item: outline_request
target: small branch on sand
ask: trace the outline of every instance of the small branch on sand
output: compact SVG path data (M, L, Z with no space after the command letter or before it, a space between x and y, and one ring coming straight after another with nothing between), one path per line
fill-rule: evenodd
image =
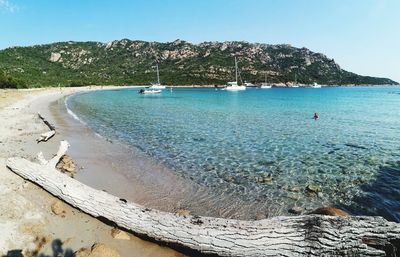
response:
M55 130L55 126L54 126L48 121L38 112L38 116L47 126L50 130L50 131L43 133L40 136L36 141L37 141L37 143L41 142L45 142L47 141L54 136L56 132Z
M54 125L53 125L43 117L40 113L39 111L38 113L38 117L47 125L50 130L54 130L54 131L56 130Z
M36 141L38 142L36 143L45 142L47 141L54 136L56 132L53 130L51 131L49 131L41 134L39 138Z
M168 243L208 254L214 254L222 256L388 256L395 256L400 250L400 224L388 221L380 217L357 217L353 216L341 217L318 215L309 215L285 217L276 217L268 219L253 221L247 221L187 215L184 216L146 208L139 205L114 196L106 192L94 189L56 170L55 166L61 157L67 150L69 146L68 142L62 141L56 156L48 162L39 154L40 165L21 158L8 158L7 167L20 176L35 183L62 200L90 215L114 222L118 226L161 242Z

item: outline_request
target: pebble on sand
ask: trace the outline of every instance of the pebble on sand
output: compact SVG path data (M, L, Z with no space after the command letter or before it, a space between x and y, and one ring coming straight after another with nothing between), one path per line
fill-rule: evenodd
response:
M65 217L66 211L64 207L62 202L58 200L59 201L54 202L51 206L51 209L54 214L58 216Z
M73 161L71 157L68 155L63 155L59 162L58 163L56 167L62 172L64 173L68 173L71 176L73 176L74 172L75 172L76 166Z
M130 236L126 232L116 228L113 228L111 231L111 235L114 239L125 240L130 240Z

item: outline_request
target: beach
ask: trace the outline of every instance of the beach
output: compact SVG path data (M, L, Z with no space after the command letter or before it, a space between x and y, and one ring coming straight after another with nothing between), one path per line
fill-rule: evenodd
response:
M42 253L51 256L53 246L59 243L64 250L69 249L73 252L83 248L89 249L95 244L104 244L120 256L184 256L175 251L141 239L128 233L130 240L124 240L114 239L111 235L112 227L62 202L31 182L26 181L6 168L6 160L10 157L22 157L32 161L40 150L42 151L46 159L50 159L56 152L60 141L64 139L62 134L57 133L54 138L44 143L35 143L41 133L48 131L48 127L38 118L37 111L45 115L50 112L49 105L65 96L73 93L99 89L101 87L85 87L83 88L59 88L27 90L8 90L0 91L0 118L2 122L0 129L0 214L0 228L2 232L0 236L0 254L5 255L21 251L27 256ZM61 211L51 210L55 203Z
M321 228L329 234L343 233L343 222L350 224L343 240L351 239L361 242L358 237L364 238L364 232L374 238L383 234L391 238L398 238L398 226L379 217L336 217L313 215L266 217L267 212L263 212L242 200L229 195L222 195L218 197L202 185L177 174L160 163L153 161L138 150L100 135L68 112L65 103L68 96L100 89L121 90L114 87L82 87L0 91L0 117L4 124L0 128L0 207L0 254L7 256L34 256L41 254L52 256L57 253L75 252L77 257L90 256L186 256L176 250L144 240L120 228L116 229L110 222L94 218L59 200L38 186L21 178L5 167L8 157L21 157L37 163L36 154L42 150L45 160L51 159L57 151L61 140L68 140L71 146L67 153L76 164L75 179L91 187L118 197L122 200L140 204L151 209L133 210L140 213L151 213L155 215L150 227L141 224L142 219L132 219L152 238L168 242L176 242L181 245L204 252L233 256L261 256L269 249L278 249L288 245L286 239L292 236L296 239L289 244L296 246L296 241L314 245L313 237L307 237L313 228L307 229L305 224L332 224ZM57 134L47 142L36 143L36 139L49 129L39 117L38 112L56 127ZM329 238L324 239L333 240L329 245L340 245L341 237ZM158 233L146 232L154 226L159 228ZM295 252L308 250L302 243ZM245 218L247 221L211 217ZM258 254L246 251L249 244ZM272 234L278 236L272 240L264 240ZM121 93L129 95L136 92L127 90ZM228 242L236 247L225 247ZM158 211L153 209L172 212L172 214ZM375 227L389 230L378 231ZM243 239L236 238L244 233ZM217 232L219 240L215 240ZM314 195L309 195L318 201Z

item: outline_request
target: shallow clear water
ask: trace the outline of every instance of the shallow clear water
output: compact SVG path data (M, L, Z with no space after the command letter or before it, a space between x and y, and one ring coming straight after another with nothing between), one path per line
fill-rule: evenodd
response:
M210 89L184 89L164 90L161 95L138 95L136 89L99 91L77 95L69 99L68 106L86 123L101 135L124 142L139 149L183 176L209 188L218 195L224 193L240 198L256 206L266 206L267 216L287 214L287 210L294 205L309 209L329 205L337 205L356 214L382 215L392 220L400 221L400 180L396 177L400 176L400 87L332 87L319 89L291 88L251 89L241 92L232 92ZM306 189L310 185L320 187L321 193L313 193ZM320 119L316 121L312 119L314 111L320 113Z

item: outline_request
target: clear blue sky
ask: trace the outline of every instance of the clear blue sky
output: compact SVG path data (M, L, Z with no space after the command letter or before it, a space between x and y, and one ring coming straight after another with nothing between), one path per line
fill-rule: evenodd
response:
M345 69L364 75L388 77L400 81L400 0L144 0L0 0L0 49L12 46L19 46L71 40L78 41L100 41L104 42L124 38L154 41L172 41L178 38L192 42L238 40L266 43L287 43L297 47L306 47L314 51L321 52L334 59Z

